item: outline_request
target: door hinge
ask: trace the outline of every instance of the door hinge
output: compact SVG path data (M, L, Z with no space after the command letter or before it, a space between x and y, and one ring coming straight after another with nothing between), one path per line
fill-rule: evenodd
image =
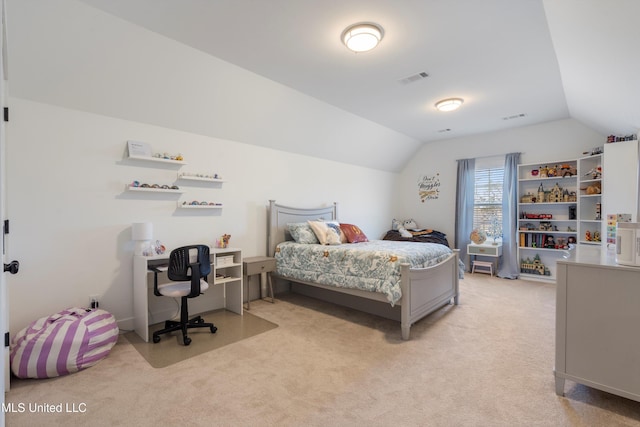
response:
M7 219L8 220L4 220L3 232L5 235L9 234L9 220Z
M9 121L9 109L8 107L4 107L4 121L7 122Z
M9 347L10 345L10 336L9 332L6 332L5 335L5 340L4 338L5 343L5 347Z

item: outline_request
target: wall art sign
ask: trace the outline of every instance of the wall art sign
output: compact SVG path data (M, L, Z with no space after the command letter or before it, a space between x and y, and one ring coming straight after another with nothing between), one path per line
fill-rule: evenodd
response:
M438 199L439 195L439 189L440 185L439 172L434 175L425 175L419 178L418 183L418 191L420 199L423 203L428 200Z

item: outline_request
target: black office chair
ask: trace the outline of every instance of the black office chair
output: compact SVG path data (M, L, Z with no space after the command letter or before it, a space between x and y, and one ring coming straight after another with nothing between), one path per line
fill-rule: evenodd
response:
M211 266L209 254L209 247L205 245L192 245L175 249L170 253L169 264L167 272L170 283L158 285L157 277L158 269L154 278L154 294L158 296L181 297L181 310L180 321L166 320L164 329L153 332L153 342L158 343L162 334L180 330L182 331L184 345L188 346L192 341L187 335L187 329L209 327L212 334L217 331L217 327L212 323L205 323L203 318L199 316L189 319L187 300L198 296L209 288L206 278L211 272ZM191 262L190 254L195 253L195 262Z

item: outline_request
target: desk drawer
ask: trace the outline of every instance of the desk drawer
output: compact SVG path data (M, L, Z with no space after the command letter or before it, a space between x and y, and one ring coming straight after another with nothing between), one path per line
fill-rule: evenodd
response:
M493 256L495 257L501 255L501 246L482 246L468 245L468 255L478 255Z
M254 261L249 260L251 259L245 259L244 266L244 274L248 276L261 273L272 272L276 270L276 260L273 258L265 258Z

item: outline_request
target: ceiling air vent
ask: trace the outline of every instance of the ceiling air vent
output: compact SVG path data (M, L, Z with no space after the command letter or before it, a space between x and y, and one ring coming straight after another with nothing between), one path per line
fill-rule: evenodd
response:
M411 83L424 79L428 77L428 73L425 72L421 72L398 80L400 84L406 84L404 85Z
M502 120L510 120L523 118L527 115L523 113L522 113L520 114L519 114L503 117Z

